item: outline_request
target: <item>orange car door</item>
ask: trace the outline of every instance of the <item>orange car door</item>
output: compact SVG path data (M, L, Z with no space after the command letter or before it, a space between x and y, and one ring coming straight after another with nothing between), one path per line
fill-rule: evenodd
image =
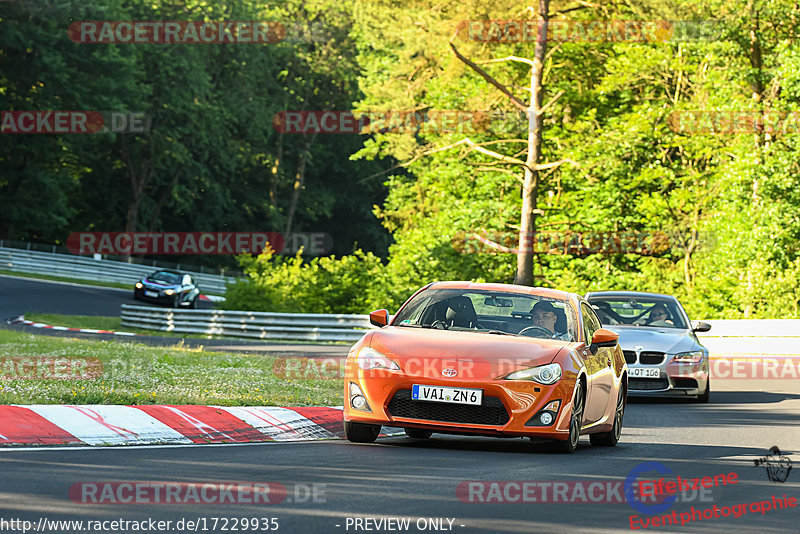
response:
M592 424L602 419L607 412L611 391L613 387L613 369L611 365L613 348L596 348L592 352L591 345L592 336L597 329L601 328L600 322L587 303L581 302L581 312L586 342L585 346L584 355L589 382L589 393L586 404L584 420L585 424Z

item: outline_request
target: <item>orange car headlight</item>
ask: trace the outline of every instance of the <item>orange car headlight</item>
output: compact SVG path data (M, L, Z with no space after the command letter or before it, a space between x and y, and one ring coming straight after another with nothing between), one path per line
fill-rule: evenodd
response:
M358 367L364 370L380 369L391 370L400 370L399 365L384 355L377 351L368 347L364 347L359 352L356 359L356 363Z
M545 385L551 385L557 382L562 377L562 367L557 363L550 364L513 372L506 376L505 379L510 380L530 380Z

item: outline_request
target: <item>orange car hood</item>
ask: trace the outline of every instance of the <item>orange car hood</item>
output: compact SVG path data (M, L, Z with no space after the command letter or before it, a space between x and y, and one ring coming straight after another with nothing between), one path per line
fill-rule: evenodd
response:
M441 377L444 367L470 371L467 373L459 372L458 378L493 379L513 371L551 363L562 349L578 344L566 341L490 334L473 332L388 326L376 331L371 338L370 347L380 352L399 364L406 373L419 376Z

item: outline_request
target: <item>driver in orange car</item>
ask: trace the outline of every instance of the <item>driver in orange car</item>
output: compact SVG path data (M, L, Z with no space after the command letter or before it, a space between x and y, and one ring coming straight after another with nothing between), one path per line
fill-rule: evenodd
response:
M559 310L548 301L543 300L536 303L531 310L533 325L547 330L553 339L569 339L569 335L564 332L557 331L556 326L559 314Z

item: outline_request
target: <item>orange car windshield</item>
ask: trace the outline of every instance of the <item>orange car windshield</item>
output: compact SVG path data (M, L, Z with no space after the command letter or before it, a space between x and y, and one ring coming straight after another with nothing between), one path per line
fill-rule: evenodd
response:
M469 289L429 289L419 293L400 310L392 322L393 326L479 332L502 335L516 335L572 341L577 339L577 321L574 311L567 301L533 295Z

